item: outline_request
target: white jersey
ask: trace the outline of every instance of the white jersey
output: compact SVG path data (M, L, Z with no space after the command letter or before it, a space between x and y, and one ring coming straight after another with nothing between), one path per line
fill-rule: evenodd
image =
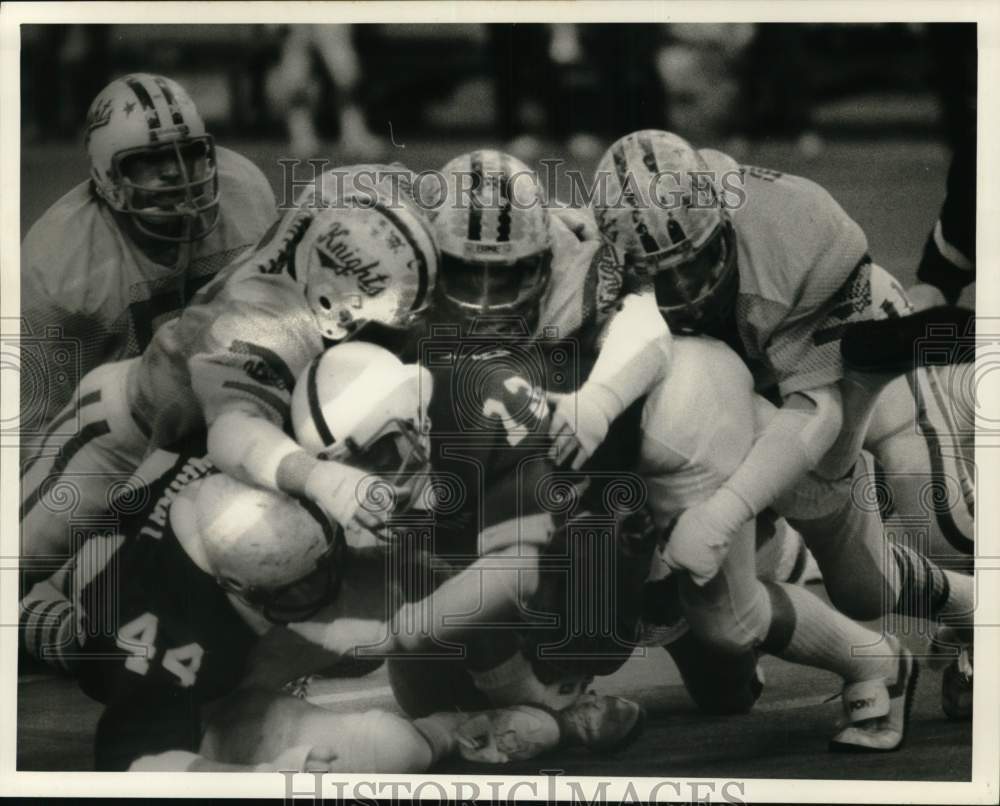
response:
M135 356L143 351L160 325L177 316L195 292L220 270L259 241L276 216L276 200L268 181L254 164L237 153L224 148L216 148L221 201L218 225L205 239L179 246L176 264L163 265L153 260L122 231L117 215L92 192L89 180L76 186L48 209L27 234L21 250L21 301L24 332L30 346L46 353L35 361L45 378L32 377L27 369L23 375L22 409L38 429L68 401L79 380L90 370L106 362ZM45 389L45 400L36 400L41 384ZM25 409L33 401L34 411Z
M736 354L722 342L706 337L675 337L672 356L665 379L649 395L643 411L639 471L648 484L649 502L658 526L664 526L680 511L704 500L717 491L743 461L754 440L756 397L751 374Z

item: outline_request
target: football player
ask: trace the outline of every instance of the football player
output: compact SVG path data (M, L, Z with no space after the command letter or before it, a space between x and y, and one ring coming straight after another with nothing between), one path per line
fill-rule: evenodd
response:
M572 394L553 394L553 459L578 470L603 440L612 422L661 378L669 352L669 331L656 316L654 295L627 287L616 254L597 238L586 237L587 227L572 213L551 215L536 175L517 159L500 151L482 149L455 157L440 170L443 180L424 201L434 217L434 232L442 255L433 321L443 327L455 327L468 336L483 338L495 333L537 341L542 351L571 358L589 351L598 357L584 383L576 389L572 367L563 372ZM574 230L566 221L580 224Z
M51 206L29 231L22 245L21 299L24 336L29 338L22 362L22 431L37 434L68 401L81 378L100 364L140 354L160 324L176 316L197 290L224 266L256 243L275 219L276 204L271 187L259 169L238 153L216 146L188 92L169 77L138 72L113 81L94 98L86 120L86 145L91 175ZM62 424L61 432L70 430L71 422Z
M672 518L717 490L752 445L756 410L750 374L726 346L707 339L683 338L665 379L641 405L641 423L621 419L582 473L556 472L551 464L539 461L550 439L544 395L508 366L498 365L503 341L493 338L489 354L461 339L449 350L434 336L420 392L428 398L431 467L438 479L452 479L443 501L429 500L424 521L408 519L400 539L423 546L433 567L464 569L435 587L400 610L400 623L423 624L415 638L394 634L394 645L424 652L473 635L478 627L456 615L473 613L492 644L485 658L466 642L466 665L476 687L495 705L533 701L555 708L573 703L595 674L609 674L630 656L648 618L654 643L667 643L655 626L669 624L668 614L657 612L657 590L644 597L642 584L650 569L656 537L641 514L647 491L657 525L669 533ZM879 645L880 637L833 610L804 589L779 582L758 582L754 525L750 522L733 542L719 572L705 585L702 567L681 557L686 574L677 588L682 611L701 644L735 660L757 649L833 671L844 679L845 722L831 744L837 749L891 751L900 745L918 670L911 654L890 638L894 654L855 656L851 648ZM381 421L377 408L348 405L357 390L394 389L399 384L376 365L377 346L356 344L337 347L315 361L293 395L293 422L302 445L318 454L372 450L380 437L366 421ZM407 711L477 705L456 674L443 658L429 677L424 663L408 672L423 675L418 698L398 662L392 680ZM595 607L611 619L598 636L567 633L567 619L557 619L555 631L537 620L538 614L588 612ZM337 625L294 624L296 632L325 647L337 648ZM373 353L351 384L338 366L350 352ZM511 652L497 626L523 619L526 638ZM435 679L444 679L454 701L437 701ZM389 464L398 482L411 475L398 458ZM361 445L351 445L341 433L371 434ZM707 699L703 687L692 686L699 703ZM609 530L603 539L592 539L596 527ZM596 579L583 578L588 567L598 571Z
M360 482L357 473L328 461L309 479L311 462L282 431L294 380L304 366L328 344L349 336L393 340L419 322L434 290L437 252L419 208L405 200L409 173L398 166L357 166L324 174L272 228L255 251L230 267L200 292L182 316L160 328L141 358L105 365L86 375L73 401L58 418L80 417L80 434L52 439L55 453L42 452L30 461L22 474L22 557L66 556L68 510L61 492L70 487L74 518L92 517L106 512L108 485L126 480L151 446L165 446L209 424L209 447L219 467L250 482L322 499L322 506L344 525L357 518L351 537L379 525L379 517L360 508L353 489Z
M967 619L974 606L972 578L940 568L902 544L884 540L878 508L858 506L851 493L868 478L868 460L860 452L876 400L891 376L845 374L838 345L844 326L879 314L896 294L884 271L871 262L864 234L827 192L808 180L765 169L738 165L729 156L710 150L696 151L680 137L663 131L639 131L620 139L604 154L597 174L607 192L596 212L601 230L620 252L630 271L653 281L659 306L673 331L709 334L727 343L753 369L757 388L781 404L762 430L741 465L712 496L679 516L663 554L667 563L685 568L699 555L703 580L713 577L726 545L745 523L772 505L802 533L819 566L836 607L855 618L872 619L888 611L923 618Z
M155 451L137 472L148 484L132 501L132 516L112 534L90 538L58 576L36 587L22 604L21 630L25 644L77 673L85 692L106 704L95 739L97 769L305 769L315 771L415 772L456 751L473 760L492 761L525 758L564 743L594 743L584 730L598 697L585 699L578 716L557 717L533 707L459 715L432 715L412 723L385 712L338 715L280 693L276 688L311 662L328 666L337 656L298 651L269 664L266 639L271 623L309 617L323 607L327 629L338 633L340 646L350 648L365 638L364 624L387 622L385 563L377 553L348 550L341 529L308 502L248 486L218 472L205 457L204 435L186 440L177 452ZM393 448L416 448L416 394L403 394L397 384L392 398L382 398L378 445L369 443L359 430L356 460L373 473L395 470ZM410 367L409 379L415 383L417 367Z

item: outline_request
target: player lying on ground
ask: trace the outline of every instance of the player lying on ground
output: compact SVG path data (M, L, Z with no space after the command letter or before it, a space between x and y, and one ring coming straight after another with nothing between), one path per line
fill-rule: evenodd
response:
M437 357L422 391L428 392L432 466L436 473L470 480L459 486L466 491L445 523L434 522L426 553L445 564L459 567L473 557L482 576L457 575L441 584L430 597L420 596L407 622L422 624L420 638L444 646L455 637L457 615L475 612L478 628L488 632L491 654L482 666L471 644L465 661L478 688L498 697L532 698L557 708L558 698L596 674L609 674L633 651L643 615L641 596L636 596L655 561L656 532L637 515L647 495L659 528L669 534L672 518L714 493L751 448L756 414L751 376L728 347L709 339L676 340L676 353L663 383L615 424L607 444L598 449L580 472L560 472L529 457L547 450L550 431L544 393L508 367L516 355L517 341L490 340L489 353L472 341L444 342L432 336L428 355ZM833 671L845 679L844 699L848 725L835 736L834 747L894 750L903 739L907 706L917 679L913 655L889 638L890 653L853 657L852 648L879 646L881 638L833 610L802 588L777 583L766 586L757 580L754 524L750 521L733 542L718 571L700 578L701 566L693 565L678 585L681 610L694 632L706 645L737 657L757 649ZM293 421L301 443L317 452L343 450L336 423L364 416L373 407L350 405L352 388L374 389L374 370L367 370L368 382L343 383L337 353L362 348L362 344L334 348L313 365L293 396ZM614 633L581 637L565 631L574 611L587 612L595 597L614 617ZM513 645L505 656L497 648L497 627L513 618L525 621L526 646ZM475 521L482 508L477 490L488 490L493 507L519 513L518 519L491 525ZM503 426L492 440L463 432L461 418L477 412ZM319 644L331 646L323 624L299 624L294 629ZM596 522L608 524L608 533L580 548L580 539ZM564 567L546 574L547 561L576 557L568 583ZM563 615L554 634L537 619L554 611ZM580 656L593 658L561 674L557 667ZM564 499L574 483L579 491L576 506L567 506ZM631 469L637 490L618 489ZM600 571L596 580L576 577L589 566ZM488 470L498 465L515 471L491 477ZM477 371L481 386L461 381ZM484 552L506 563L482 563ZM490 372L476 366L486 361L498 366ZM479 546L469 546L469 535L478 536ZM544 658L531 647L548 647Z
M327 627L345 649L369 640L370 632L357 627L389 622L385 558L377 551L358 552L347 548L343 535L312 505L248 486L217 472L206 458L203 435L179 447L179 453L156 451L138 471L149 482L132 517L114 534L89 540L58 577L36 586L24 603L21 623L24 643L38 651L43 649L77 674L86 693L106 703L95 741L97 769L307 769L317 771L416 772L457 751L474 760L495 761L524 757L575 741L601 746L584 728L594 721L528 707L480 713L431 715L413 723L382 711L340 716L280 693L279 686L315 662L327 668L338 655L295 652L277 657L268 643L270 622L310 616L322 607ZM376 471L385 457L361 451L357 459ZM405 412L412 433L412 416L402 395L386 414ZM616 707L628 710L635 725L636 709L623 701ZM591 696L580 706L592 708L602 700ZM406 437L383 427L382 437ZM495 735L501 743L482 740Z
M753 370L758 391L782 403L758 435L750 452L717 493L681 514L664 553L666 563L678 567L700 566L702 579L713 577L734 533L771 505L802 534L819 565L832 600L839 609L855 618L870 619L889 611L922 619L970 621L975 601L972 577L942 569L903 544L885 541L878 507L857 507L851 492L867 482L871 470L860 452L880 393L893 376L844 372L839 349L840 333L852 322L885 314L900 296L884 271L872 264L863 232L825 191L806 179L741 165L713 150L696 151L682 139L668 132L642 131L623 137L603 156L598 173L609 193L595 211L603 233L620 252L629 272L653 282L660 308L673 331L710 334L729 344ZM964 466L957 462L955 472L961 477Z

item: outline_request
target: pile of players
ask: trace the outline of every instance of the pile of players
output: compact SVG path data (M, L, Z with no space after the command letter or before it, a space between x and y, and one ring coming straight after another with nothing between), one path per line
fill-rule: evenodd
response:
M485 149L457 156L428 183L399 164L350 166L319 174L250 247L240 201L266 185L255 168L225 185L227 152L214 146L185 92L169 79L141 74L116 81L96 99L87 124L93 179L56 204L25 240L22 282L44 262L49 276L32 280L51 302L77 254L53 260L46 227L85 213L114 270L178 280L210 247L232 259L195 289L182 282L160 322L140 321L150 307L123 304L101 329L108 346L31 452L22 472L22 558L31 586L22 599L21 638L25 653L78 676L84 691L105 703L95 742L98 769L291 769L394 772L423 771L455 755L483 763L524 759L574 743L611 753L637 738L644 720L639 704L600 694L600 679L650 647L665 646L698 706L709 713L749 712L762 689L756 662L761 652L831 671L843 679L844 716L829 742L833 750L888 752L903 743L919 664L910 649L855 622L896 614L957 625L937 645L957 655L943 678L944 705L956 717L970 713L972 576L939 567L911 547L886 539L874 485L876 458L898 511L922 505L912 479L942 479L932 518L942 536L971 538L972 488L960 450L942 452L940 440L960 429L927 426L950 416L936 369L844 366L840 339L855 323L910 313L902 287L870 258L864 232L822 188L803 178L746 166L663 131L632 132L612 145L600 162L592 210L548 205L534 172L507 154ZM311 676L368 669L384 660L403 716L382 711L335 715L288 691ZM833 606L796 582L811 551Z

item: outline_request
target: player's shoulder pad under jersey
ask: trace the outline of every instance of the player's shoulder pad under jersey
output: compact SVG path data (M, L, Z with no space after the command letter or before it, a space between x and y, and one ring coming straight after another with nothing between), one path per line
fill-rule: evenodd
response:
M590 327L600 326L615 309L624 291L624 269L610 245L601 239L581 241L557 216L550 216L550 232L552 240L552 274L549 288L543 301L539 326L561 337L568 337Z
M740 164L737 173L733 173L733 161L713 156L709 163L712 171L719 174L723 200L729 210L737 235L741 293L758 297L781 306L799 315L806 315L820 306L839 288L867 253L868 245L864 232L827 190L811 180L772 169Z
M88 180L76 186L53 204L33 225L24 239L21 249L22 282L59 301L62 307L84 313L94 313L102 306L108 288L119 289L124 283L123 276L129 272L130 254L112 220L102 212L101 203L93 193Z
M223 147L216 147L216 154L220 193L220 212L226 228L233 230L233 237L242 238L241 243L255 242L277 216L277 202L271 185L259 168L251 161L239 153Z

